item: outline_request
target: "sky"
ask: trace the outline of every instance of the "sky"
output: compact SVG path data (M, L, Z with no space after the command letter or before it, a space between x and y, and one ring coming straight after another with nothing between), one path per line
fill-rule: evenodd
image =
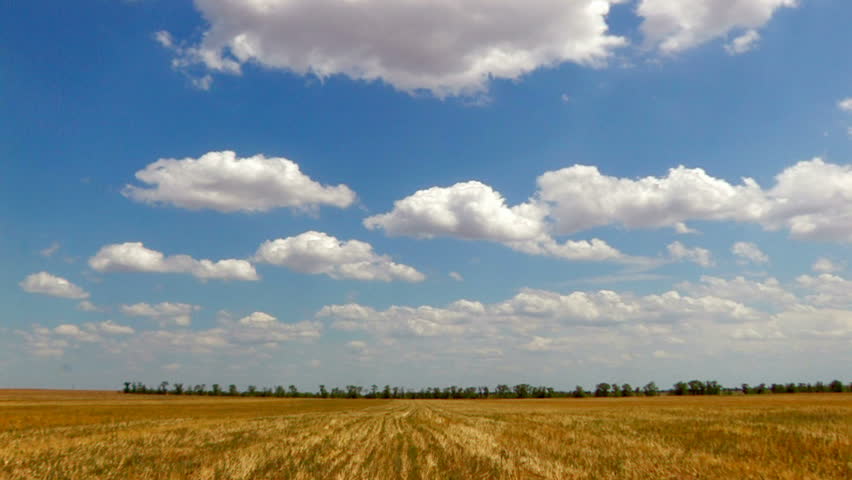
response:
M728 384L848 379L852 356L852 60L852 3L842 0L193 0L38 0L0 4L0 387L119 388L124 381L254 385L396 385L410 387L531 383L566 389L603 382L670 385L678 380L713 379Z

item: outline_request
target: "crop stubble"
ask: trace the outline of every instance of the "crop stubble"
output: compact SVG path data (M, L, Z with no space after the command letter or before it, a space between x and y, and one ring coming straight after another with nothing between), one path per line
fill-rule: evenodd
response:
M852 394L808 394L697 398L672 397L609 399L487 400L347 400L131 396L108 392L0 391L0 479L421 479L688 479L708 478L777 479L852 479Z

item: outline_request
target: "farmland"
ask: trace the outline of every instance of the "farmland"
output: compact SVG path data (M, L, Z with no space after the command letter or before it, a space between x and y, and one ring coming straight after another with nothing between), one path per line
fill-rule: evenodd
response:
M513 400L367 400L181 397L92 392L0 390L0 479L434 479L643 479L647 478L852 479L852 394L812 394L747 396Z

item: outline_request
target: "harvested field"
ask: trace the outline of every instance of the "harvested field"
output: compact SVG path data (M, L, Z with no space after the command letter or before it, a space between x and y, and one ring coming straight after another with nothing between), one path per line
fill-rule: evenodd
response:
M350 400L227 398L125 395L108 392L0 391L0 478L5 479L618 479L852 479L852 394L806 394L733 397L511 400Z

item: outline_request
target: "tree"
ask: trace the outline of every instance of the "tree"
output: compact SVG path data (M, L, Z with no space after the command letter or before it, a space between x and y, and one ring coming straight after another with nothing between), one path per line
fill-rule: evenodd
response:
M347 392L346 394L347 398L350 398L355 399L360 397L363 389L361 386L349 385L348 384L346 388Z
M211 395L218 396L222 395L222 391L220 385L218 384L213 384L211 387Z
M621 396L625 397L632 396L633 392L633 387L629 384L626 383L622 385L621 390Z
M577 385L575 389L572 393L573 398L583 398L587 396L587 394L583 388L582 386Z
M256 396L257 392L257 387L254 385L248 385L247 388L246 395L249 396Z
M673 392L674 394L679 396L686 395L688 391L688 385L684 382L681 381L674 384L673 388Z
M611 385L607 383L601 383L596 386L596 389L594 395L596 397L605 397L609 396L610 388L611 390Z
M843 386L842 382L838 380L834 380L829 384L829 388L830 392L837 393L842 393L843 391Z
M125 393L129 393L131 392L130 388L131 384L131 382L124 382L124 388L123 392Z
M498 385L497 386L495 392L499 398L506 398L510 395L511 391L508 385L502 384Z
M514 386L514 392L517 398L528 398L530 395L530 385L526 384L519 384Z
M184 392L184 387L182 383L173 383L173 393L176 395L182 395Z
M230 384L228 388L228 395L231 396L238 396L239 394L238 387L234 384Z
M689 393L692 395L704 395L704 383L698 380L691 380L688 384Z
M659 390L655 382L651 381L643 387L643 393L647 396L658 396L659 394Z
M326 389L325 385L319 385L319 396L322 398L328 398L329 394L327 390Z
M289 396L292 397L299 397L299 392L296 386L292 384L288 386Z

